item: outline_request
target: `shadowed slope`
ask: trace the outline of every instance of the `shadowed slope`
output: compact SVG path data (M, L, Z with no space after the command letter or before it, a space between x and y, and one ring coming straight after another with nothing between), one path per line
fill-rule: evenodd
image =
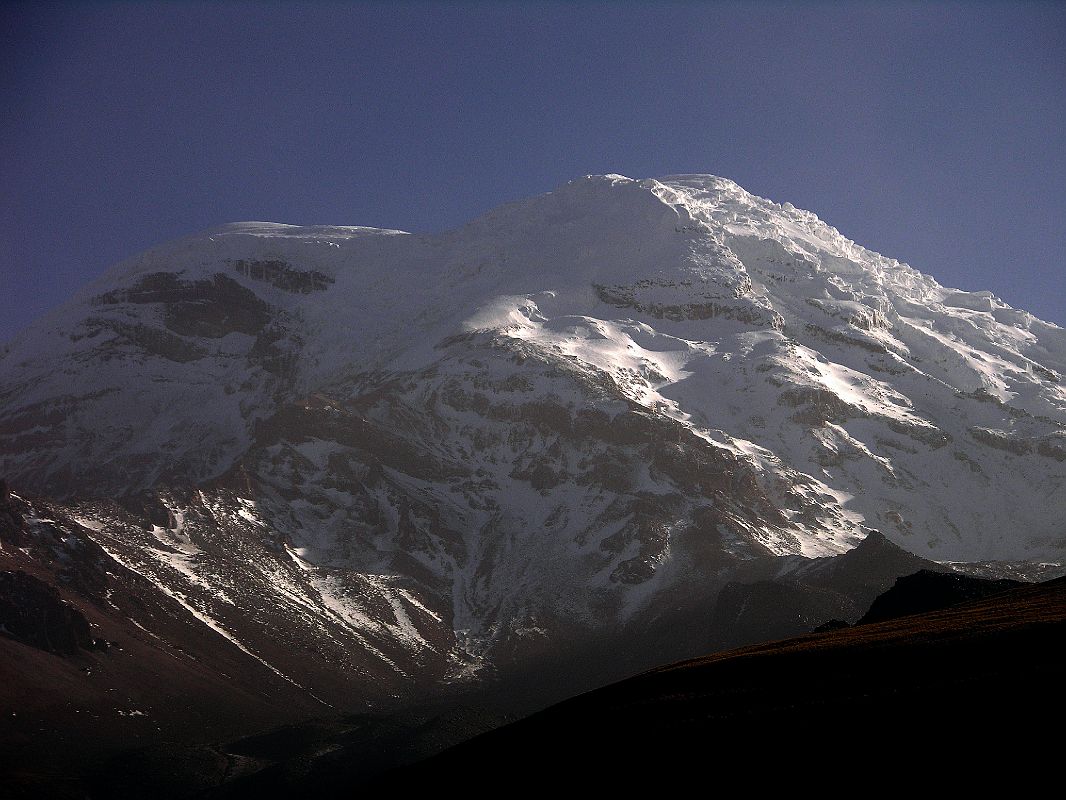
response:
M973 747L990 753L999 769L1022 755L1035 760L1051 743L1040 731L1063 712L1061 688L1063 669L1058 649L1066 629L1066 579L1057 579L940 611L737 650L662 668L577 698L462 745L401 774L386 777L387 784L430 785L475 770L487 780L521 774L524 781L553 785L558 775L570 770L581 784L622 787L653 779L642 767L668 769L670 777L698 777L710 769L741 775L749 768L775 768L759 776L760 784L786 783L798 777L777 768L827 766L850 774L871 759L881 763L889 756L899 774L909 773L928 757Z

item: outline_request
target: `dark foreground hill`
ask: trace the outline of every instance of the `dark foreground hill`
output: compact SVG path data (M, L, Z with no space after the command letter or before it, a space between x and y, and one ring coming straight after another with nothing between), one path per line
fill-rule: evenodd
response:
M575 698L500 729L500 696L458 698L452 704L307 719L275 728L231 719L231 728L262 731L233 740L221 729L203 736L143 736L118 755L106 756L108 737L99 717L85 721L81 743L51 741L54 770L27 728L23 744L5 752L23 763L7 763L5 785L18 796L204 798L347 797L375 782L383 788L430 789L472 779L487 790L515 782L535 788L582 786L621 789L698 778L711 769L724 780L758 780L760 786L785 785L802 775L829 773L836 779L892 764L891 777L914 774L940 760L989 758L983 769L1021 769L1029 775L1056 741L1053 731L1062 711L1060 643L1066 628L1066 578L1030 586L948 574L922 572L900 579L873 604L891 619L726 652L661 668ZM81 774L69 773L71 746L83 751L83 765L97 752L96 766ZM49 663L55 656L11 642ZM961 780L981 774L968 765ZM469 740L436 756L451 743ZM930 611L910 614L920 604Z
M922 569L916 573L898 578L892 588L877 597L865 615L859 620L860 624L881 622L906 616L925 613L980 600L1025 585L1018 581L1006 579L982 579L967 575Z
M1058 742L1063 709L1061 646L1066 632L1066 578L1045 583L1021 587L951 608L736 650L662 668L567 701L523 720L474 739L409 769L387 775L381 783L411 789L445 785L473 773L490 785L509 778L530 786L624 788L685 778L716 782L730 775L760 787L794 784L805 776L823 781L857 775L892 781L930 770L970 782L982 774L1001 777L1011 772L1024 783Z

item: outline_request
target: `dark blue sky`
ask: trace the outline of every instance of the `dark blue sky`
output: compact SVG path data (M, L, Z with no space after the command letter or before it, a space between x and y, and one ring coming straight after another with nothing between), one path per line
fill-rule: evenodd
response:
M992 290L1011 303L1066 326L1066 3L1053 4L519 4L139 4L4 5L0 10L0 339L5 339L121 258L163 240L232 220L376 225L423 232L450 228L504 201L539 193L585 173L618 172L639 178L686 171L728 176L757 194L808 208L860 243L910 263L949 285Z

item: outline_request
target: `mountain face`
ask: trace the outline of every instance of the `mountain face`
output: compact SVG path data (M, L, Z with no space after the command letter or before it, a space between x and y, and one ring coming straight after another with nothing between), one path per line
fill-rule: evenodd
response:
M391 697L455 682L580 644L593 632L620 634L708 602L740 575L762 580L851 551L875 529L904 552L939 561L1061 562L1066 554L1066 331L1007 305L987 292L960 292L851 242L810 213L755 197L727 179L689 175L640 181L612 175L583 177L549 194L502 207L457 230L431 236L357 227L299 227L259 222L229 225L156 248L123 263L4 347L0 360L0 473L14 489L23 532L54 543L34 551L2 538L4 569L59 575L66 541L83 541L101 558L103 586L91 601L151 647L153 615L110 600L108 581L134 582L155 594L159 618L180 618L279 679L321 697ZM855 595L835 596L811 608L861 614Z

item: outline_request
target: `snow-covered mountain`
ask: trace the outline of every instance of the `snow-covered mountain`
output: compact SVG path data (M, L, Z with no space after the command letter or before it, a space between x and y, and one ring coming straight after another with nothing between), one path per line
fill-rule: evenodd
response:
M907 551L938 561L1063 561L1066 555L1066 331L981 292L962 292L851 242L811 213L753 196L729 180L700 174L641 181L610 175L584 177L546 195L502 207L457 230L431 236L365 228L238 223L169 243L124 262L5 347L0 358L0 475L34 506L26 514L85 536L221 637L274 668L265 651L287 646L286 635L326 644L308 659L348 663L394 693L405 680L454 681L497 663L510 662L706 600L740 572L795 569L795 559L845 554L875 529Z

